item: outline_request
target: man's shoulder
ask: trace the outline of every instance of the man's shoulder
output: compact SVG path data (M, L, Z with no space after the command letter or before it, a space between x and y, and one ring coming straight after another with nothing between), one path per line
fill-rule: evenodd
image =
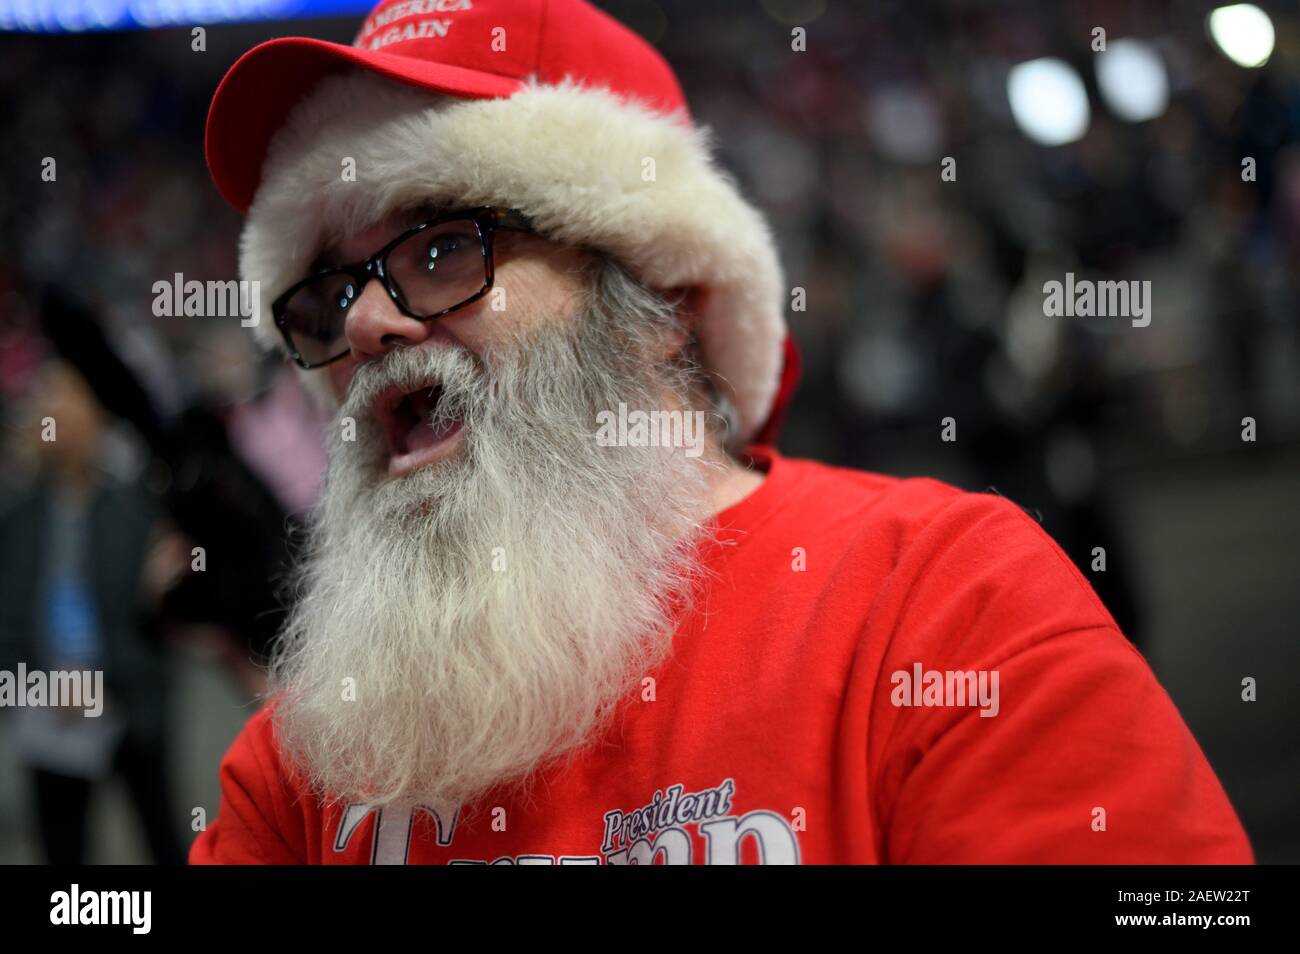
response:
M794 476L806 495L823 495L832 490L841 502L907 502L917 505L943 503L968 493L956 487L929 477L905 477L836 465L808 458L792 457L780 457L780 465ZM835 504L837 500L826 500L830 504Z
M253 714L238 734L222 760L220 770L221 800L219 813L193 843L189 858L191 864L299 863L307 859L312 824L320 820L313 800L304 796L296 774L282 763L274 729L273 706L267 703Z
M970 492L929 477L897 477L839 467L802 459L781 459L777 465L786 468L786 517L775 527L783 545L791 540L806 547L810 560L816 551L837 568L834 586L865 587L880 601L896 600L899 613L919 598L922 606L935 607L947 604L998 610L1007 622L1025 622L1036 616L1067 628L1088 626L1114 629L1115 624L1087 580L1040 523L1017 504L995 493Z
M285 765L276 731L274 714L275 700L264 700L259 707L247 720L227 750L221 765L223 775L233 775L247 779L255 779L260 783L276 791L296 789L298 780L291 766Z
M872 528L872 535L878 537L878 528L885 523L909 539L927 530L948 534L958 532L982 519L993 518L1010 524L1039 544L1048 537L1020 506L994 492L968 491L932 477L905 477L849 468L803 458L779 458L788 492L786 503L806 513L818 514L845 528Z

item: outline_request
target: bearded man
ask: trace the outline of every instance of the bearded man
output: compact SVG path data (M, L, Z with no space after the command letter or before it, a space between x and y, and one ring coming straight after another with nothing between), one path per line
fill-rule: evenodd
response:
M240 58L215 94L207 129L209 166L223 195L246 215L240 274L275 302L260 330L278 342L337 413L329 471L265 707L249 721L223 762L220 815L194 843L191 861L207 863L1249 862L1252 852L1224 792L1170 700L1079 574L1033 520L1001 498L782 458L771 446L797 372L782 315L787 288L769 228L712 160L706 132L692 124L673 70L641 39L581 0L383 2L349 47L294 37L265 43Z

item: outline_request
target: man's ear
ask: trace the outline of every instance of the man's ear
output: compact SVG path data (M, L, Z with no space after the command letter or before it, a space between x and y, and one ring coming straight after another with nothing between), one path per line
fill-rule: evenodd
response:
M700 319L709 296L709 287L701 285L673 287L662 292L663 297L674 309L678 318L678 329L666 340L663 357L667 359L678 355L691 339L695 337Z

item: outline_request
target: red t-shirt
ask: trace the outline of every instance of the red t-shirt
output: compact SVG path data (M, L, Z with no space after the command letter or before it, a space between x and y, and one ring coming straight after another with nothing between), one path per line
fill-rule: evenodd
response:
M415 807L320 806L281 763L266 708L251 718L222 762L220 815L193 843L192 863L224 863L1250 863L1252 849L1223 789L1172 702L1075 567L1032 518L1002 497L964 492L928 479L899 480L753 450L767 480L749 497L718 515L718 543L706 544L708 564L718 575L676 634L672 657L653 674L653 687L626 700L609 732L570 761L542 770L527 802L489 795L451 814Z

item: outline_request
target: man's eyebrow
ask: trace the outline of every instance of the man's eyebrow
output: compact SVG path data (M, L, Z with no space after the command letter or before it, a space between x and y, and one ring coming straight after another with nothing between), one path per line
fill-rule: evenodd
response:
M409 228L453 211L451 207L431 202L423 202L405 209L397 215L396 220L400 228Z
M449 207L430 202L424 202L404 209L394 214L391 219L399 233L420 224L452 211ZM313 274L337 266L340 262L337 248L338 242L334 241L327 244L317 253L310 264L308 274Z

